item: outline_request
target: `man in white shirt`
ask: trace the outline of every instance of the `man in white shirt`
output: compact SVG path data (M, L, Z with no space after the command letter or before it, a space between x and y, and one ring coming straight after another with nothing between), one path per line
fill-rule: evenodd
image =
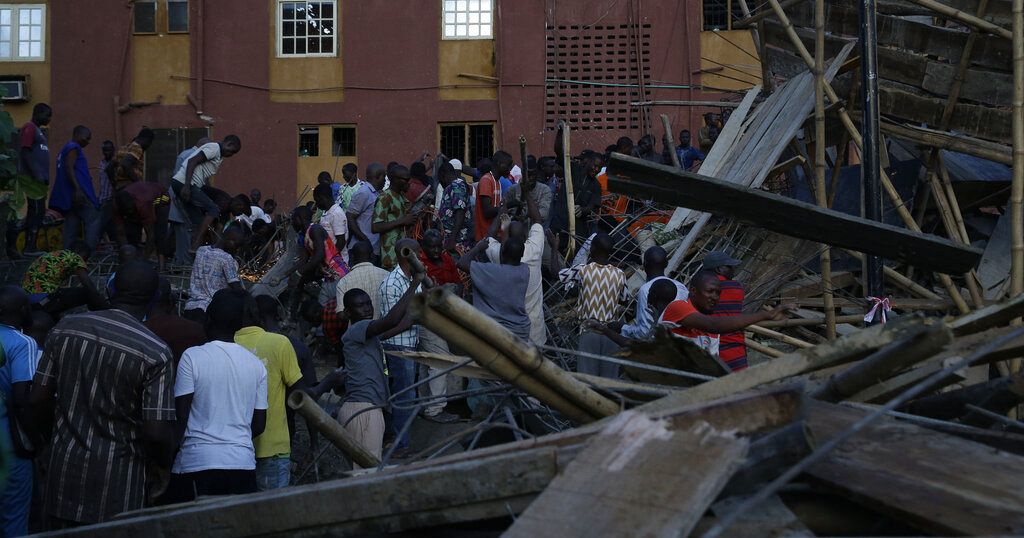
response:
M340 203L335 202L330 185L320 184L314 190L313 197L317 207L324 212L320 219L319 224L333 241L340 254L348 264L349 258L347 245L348 241L348 218Z
M212 178L218 171L224 159L232 156L240 151L241 143L238 136L229 135L220 142L210 142L199 147L190 155L180 168L175 171L171 185L174 195L184 203L194 206L202 210L204 215L202 224L195 228L191 250L195 251L200 245L203 237L219 214L221 209L202 191L202 187L207 186Z
M234 335L242 326L243 319L256 315L255 300L245 291L226 289L216 293L207 309L208 316L207 333L210 343L190 348L183 353L178 366L174 389L175 403L181 447L172 468L171 481L166 498L167 502L186 502L198 496L252 493L257 491L255 452L252 439L264 431L268 404L267 370L260 360L243 346L234 343ZM251 309L249 316L242 314Z
M645 251L643 257L644 270L647 280L637 292L635 322L623 325L619 331L622 336L630 339L645 340L651 338L656 316L652 315L648 300L651 288L656 281L664 279L669 280L677 287L676 301L688 301L689 294L687 288L681 283L663 275L668 264L668 255L664 248L657 246L652 246Z
M538 346L546 343L546 326L544 318L542 276L541 270L545 243L545 236L538 206L535 197L529 195L536 183L533 179L526 179L519 184L526 194L527 217L533 224L528 228L524 223L517 221L510 222L507 230L502 230L503 237L515 237L524 243L524 252L520 263L529 267L529 278L526 291L525 303L530 322L530 341ZM501 243L491 238L486 254L492 263L500 263L500 255Z

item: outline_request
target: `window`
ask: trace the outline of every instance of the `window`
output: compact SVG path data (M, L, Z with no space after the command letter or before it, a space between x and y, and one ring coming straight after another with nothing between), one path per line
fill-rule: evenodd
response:
M702 12L703 18L703 30L707 31L718 30L732 30L733 23L744 18L741 5L739 0L703 0ZM757 10L756 2L752 0L748 0L748 7L752 14Z
M146 181L160 183L167 186L174 171L174 164L179 153L194 146L200 138L211 136L208 128L171 128L167 129L153 128L155 136L153 142L145 152L144 161L144 176Z
M300 157L307 156L315 157L319 155L319 128L315 126L299 126L299 142L298 153Z
M0 5L0 59L7 60L41 60L45 58L44 52L45 30L45 5L37 4L17 4L13 5Z
M156 14L157 6L155 1L136 1L133 5L133 15L134 33L141 34L156 33Z
M187 0L167 0L167 7L168 11L167 28L168 32L173 33L188 33L188 28L189 8Z
M443 124L439 126L439 146L441 153L450 158L456 158L462 160L465 165L476 167L480 159L492 157L494 150L494 123L474 123L472 124Z
M337 37L335 30L335 1L307 2L279 1L278 10L278 55L295 57L336 56Z
M336 156L351 157L356 156L356 128L352 126L340 126L332 128L332 156Z
M492 35L493 0L443 0L443 39L490 39Z

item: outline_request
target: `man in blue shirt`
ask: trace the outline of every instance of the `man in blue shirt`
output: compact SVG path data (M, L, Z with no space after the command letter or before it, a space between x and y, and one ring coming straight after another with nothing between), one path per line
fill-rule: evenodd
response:
M0 346L3 356L0 372L0 395L6 403L6 417L0 421L0 433L15 450L10 462L8 482L0 494L0 532L7 537L22 536L28 534L28 520L32 489L33 471L32 464L33 450L30 437L34 437L33 422L29 405L29 396L32 378L35 372L39 356L36 342L21 331L32 324L31 310L27 293L17 286L5 286L0 289Z
M676 149L678 158L681 166L683 170L690 170L693 166L695 161L703 161L707 156L698 149L691 147L691 132L685 129L680 132L680 141L679 145Z
M86 156L83 150L91 142L91 131L83 125L78 125L73 129L72 138L60 151L56 166L56 177L50 199L49 207L64 214L63 240L65 249L69 248L72 242L78 239L82 229L86 230L85 240L91 253L95 249L99 241L100 228L92 225L99 217L100 202L94 190Z

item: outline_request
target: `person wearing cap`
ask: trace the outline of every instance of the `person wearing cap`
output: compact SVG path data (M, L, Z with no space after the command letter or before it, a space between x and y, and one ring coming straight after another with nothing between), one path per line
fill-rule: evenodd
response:
M742 262L721 251L712 251L706 255L703 261L703 268L716 274L720 282L720 294L718 302L714 309L713 317L728 317L742 314L745 292L742 284L734 279L736 268ZM720 357L732 371L739 371L747 368L748 364L745 343L745 337L743 331L738 331L720 335L719 352Z

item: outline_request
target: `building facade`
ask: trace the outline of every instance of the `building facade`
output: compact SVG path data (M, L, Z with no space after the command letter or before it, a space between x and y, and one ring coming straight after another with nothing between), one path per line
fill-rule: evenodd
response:
M93 145L86 152L96 164L102 139L123 144L145 125L159 134L146 159L146 179L167 182L176 154L202 136L239 135L243 151L225 164L214 184L233 194L256 186L287 208L323 169L338 177L344 163L411 162L424 152L445 154L470 163L501 148L518 156L519 137L525 136L530 154L551 154L558 121L565 120L573 127L573 151L587 147L601 150L621 136L636 138L649 131L661 139L660 113L669 114L675 129L700 127L700 108L638 106L643 101L718 99L759 82L760 67L748 32L729 29L738 16L738 0L604 0L420 0L415 2L250 0L68 0L0 3L0 81L10 90L4 104L17 123L28 120L34 102L49 102L54 108L50 145L60 147L77 123L93 130Z

